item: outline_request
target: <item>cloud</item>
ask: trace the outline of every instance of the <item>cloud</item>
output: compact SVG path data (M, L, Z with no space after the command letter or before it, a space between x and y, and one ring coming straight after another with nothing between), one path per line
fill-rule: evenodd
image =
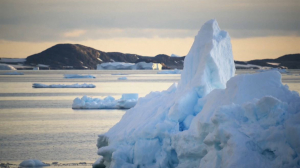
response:
M202 24L209 19L214 18L218 20L222 29L228 30L232 37L245 38L250 37L273 36L285 36L293 34L299 36L300 32L300 5L299 0L288 0L284 1L276 0L242 0L238 1L234 0L221 0L207 1L203 0L199 1L193 0L166 0L162 1L152 0L116 0L112 1L104 0L88 0L84 1L74 0L64 0L42 1L30 0L24 1L18 0L12 1L4 0L0 2L0 39L19 41L47 41L64 40L67 38L72 38L78 40L85 40L86 37L94 39L99 38L107 38L108 35L99 35L102 33L97 33L97 29L104 31L113 30L114 32L109 35L112 38L125 37L147 37L145 30L155 30L158 34L157 37L168 37L163 34L163 30L186 31L190 31L199 30ZM65 33L75 30L87 30L86 34L76 37L67 37L61 35ZM183 33L179 32L178 35L170 31L169 38L173 38L183 37ZM138 34L130 33L130 30L138 30ZM91 33L99 34L93 38ZM194 37L190 34L185 34L185 36ZM123 32L117 32L118 29ZM150 33L152 37L153 31Z
M63 33L63 37L69 38L69 37L73 38L71 37L79 37L85 34L86 32L86 30L74 30L69 32Z

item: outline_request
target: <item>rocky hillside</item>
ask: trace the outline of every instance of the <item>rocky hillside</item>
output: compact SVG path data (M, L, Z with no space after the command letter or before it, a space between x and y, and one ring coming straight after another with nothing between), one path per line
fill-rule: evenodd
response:
M144 61L145 62L149 62L160 63L163 65L163 69L175 69L173 68L182 69L183 67L183 62L185 57L171 57L167 55L161 54L154 57L137 55L135 54L126 54L118 52L105 52L81 45L77 44L58 44L40 53L32 55L27 57L25 64L34 66L40 64L50 65L51 69L96 69L97 64L105 62L120 62L135 63ZM235 63L244 65L248 64L252 64L261 66L276 67L286 67L289 69L300 69L300 54L292 54L288 55L285 55L276 59L271 59L253 60L244 62L240 61L235 61Z
M126 54L118 52L105 52L88 47L82 45L76 44L58 44L40 53L32 55L27 57L26 62L27 65L31 65L36 66L34 65L41 64L50 65L51 69L96 69L97 64L105 62L122 62L135 63L144 61L149 62L162 63L164 69L175 68L183 68L183 61L184 57L172 57L165 55L158 55L154 57L142 56L134 54Z

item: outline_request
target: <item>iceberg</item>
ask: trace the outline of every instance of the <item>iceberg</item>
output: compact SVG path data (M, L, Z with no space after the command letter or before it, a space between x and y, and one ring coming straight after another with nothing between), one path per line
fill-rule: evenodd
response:
M220 29L216 20L210 20L202 26L184 62L184 66L179 83L175 83L167 90L160 92L152 92L144 97L139 99L136 105L125 113L121 120L106 133L99 135L97 143L99 159L98 165L114 168L124 167L128 168L139 167L176 167L180 168L191 167L221 167L225 168L236 167L300 167L300 98L298 93L289 90L287 86L281 83L281 74L277 71L271 71L253 74L248 74L235 76L235 70L229 34Z
M61 84L52 84L50 85L38 83L33 83L33 86L31 87L36 88L95 88L96 86L92 84L88 84L84 83L85 84L77 84L79 83L69 85Z
M170 58L171 57L182 57L180 56L175 54L171 54Z
M107 63L102 63L97 65L97 70L160 70L162 69L162 65L159 63L153 63L139 62L135 64L133 63L115 62L109 62Z
M26 160L20 163L20 167L23 167L28 168L28 167L32 168L39 167L50 166L50 164L46 164L39 160L35 160L31 159L30 160Z
M15 71L11 72L8 72L0 75L24 75L24 73Z
M173 70L168 70L158 71L157 74L181 74L181 70L175 69Z
M13 66L6 64L0 64L0 70L16 70Z
M67 78L97 78L95 76L91 75L87 75L73 74L65 74L64 77Z
M126 77L119 77L118 80L128 80L128 78Z
M89 97L87 96L83 96L82 98L78 98L78 97L73 100L72 108L75 109L129 109L135 106L137 102L138 98L138 94L136 93L130 93L126 94L122 94L122 97L116 101L114 97L108 96L106 98L102 99Z

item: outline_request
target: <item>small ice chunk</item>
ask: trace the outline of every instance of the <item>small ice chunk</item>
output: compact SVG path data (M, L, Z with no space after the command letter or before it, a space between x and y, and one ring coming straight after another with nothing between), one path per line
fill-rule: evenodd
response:
M67 78L97 78L95 76L91 75L87 75L73 74L65 74L64 77Z
M157 74L181 74L182 71L177 69L173 69L175 70L166 70L158 71Z
M79 98L78 97L73 100L72 108L75 109L129 109L135 106L137 102L138 98L138 94L134 93L129 93L131 94L123 94L121 99L115 100L115 98L108 96L102 100L102 99L87 97L88 96L83 96L81 99Z
M31 160L26 160L20 163L20 167L28 167L32 168L36 167L51 166L48 164L46 164L39 160L29 159Z
M8 72L1 75L24 75L24 73L15 71L11 72Z
M128 80L128 78L126 77L119 77L118 80Z

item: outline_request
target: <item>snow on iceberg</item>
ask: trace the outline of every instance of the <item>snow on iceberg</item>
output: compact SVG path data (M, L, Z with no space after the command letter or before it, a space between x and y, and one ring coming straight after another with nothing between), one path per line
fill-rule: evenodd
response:
M171 54L170 58L171 57L182 57L180 56L175 54Z
M39 160L35 160L29 159L31 160L26 160L20 163L20 167L32 167L30 168L38 167L51 166L48 164L46 164Z
M64 77L67 78L97 78L95 76L91 75L87 75L73 74L65 74Z
M300 167L300 98L298 93L289 90L287 86L281 83L281 75L276 71L271 71L254 74L239 75L234 77L235 71L229 34L221 30L215 20L210 20L204 24L196 37L193 45L184 62L184 69L181 75L181 79L178 84L173 84L168 90L161 92L152 92L139 100L135 107L127 111L119 122L106 133L99 136L97 144L99 156L103 157L102 164L109 168L124 167L225 167Z
M138 98L138 94L136 93L129 93L127 94L123 94L121 98L122 99L114 100L116 99L108 95L107 97L103 99L95 98L84 96L81 99L77 97L77 98L73 100L72 108L75 109L129 109L135 106L137 102Z
M33 83L33 86L31 87L36 88L95 88L96 86L92 84L88 84L84 83L85 84L77 84L79 83L69 85L61 84L52 84L50 85L38 83Z
M175 69L173 70L168 70L158 71L157 74L181 74L181 70Z

